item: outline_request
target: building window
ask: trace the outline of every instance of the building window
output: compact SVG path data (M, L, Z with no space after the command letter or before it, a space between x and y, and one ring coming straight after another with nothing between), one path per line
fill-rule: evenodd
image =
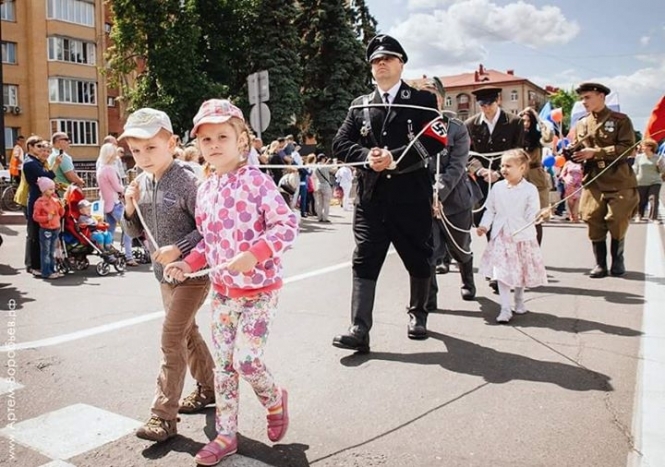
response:
M47 11L48 19L58 20L88 26L94 27L95 23L95 5L89 1L81 0L47 0Z
M91 104L97 104L96 93L96 83L94 82L63 78L49 78L49 101L55 103Z
M445 99L445 106L448 107L452 106L452 97L450 96L446 96Z
M459 104L468 104L469 102L469 96L465 94L463 94L459 96L458 101Z
M106 34L110 34L110 33L112 29L112 24L108 23L105 23L104 28Z
M78 120L56 119L51 121L51 134L58 132L64 132L68 134L71 140L71 145L81 145L94 146L98 145L98 122L93 120Z
M94 43L61 37L48 37L48 59L50 60L95 65L96 61L96 46Z
M3 102L5 106L19 106L18 99L18 86L16 85L5 84L3 87Z
M16 54L16 50L17 44L12 42L8 42L2 41L2 63L15 64L17 63Z
M5 127L4 131L5 135L5 143L6 149L12 149L16 143L19 133L19 128Z
M15 4L14 0L5 0L0 6L0 19L7 21L15 21Z
M518 101L519 99L519 95L517 90L513 90L512 92L511 90L510 99L512 101Z
M111 96L107 97L107 106L110 107L115 107L116 105L116 98Z
M528 91L528 97L529 101L535 101L536 99L536 93L533 91Z

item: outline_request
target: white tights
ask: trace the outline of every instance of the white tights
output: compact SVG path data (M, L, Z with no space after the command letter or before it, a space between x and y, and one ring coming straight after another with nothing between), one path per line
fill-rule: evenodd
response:
M498 287L501 306L502 309L511 309L511 305L510 294L511 286L501 281L498 281ZM515 307L518 311L524 309L524 287L514 287Z

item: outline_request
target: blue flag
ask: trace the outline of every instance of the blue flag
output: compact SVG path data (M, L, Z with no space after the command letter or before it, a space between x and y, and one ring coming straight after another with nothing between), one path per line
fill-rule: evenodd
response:
M547 101L545 105L542 108L539 114L540 119L545 122L545 124L551 129L549 130L554 130L554 123L551 119L551 115L552 107L550 101Z

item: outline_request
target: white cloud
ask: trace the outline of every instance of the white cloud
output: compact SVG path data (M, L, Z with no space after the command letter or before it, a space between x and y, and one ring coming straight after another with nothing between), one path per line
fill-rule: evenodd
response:
M646 46L649 44L650 40L650 36L642 36L640 39L640 41L641 45Z
M428 14L422 13L413 13L405 20L392 28L389 33L400 40L416 67L434 64L445 65L457 65L475 63L487 56L487 49L483 46L484 42L500 43L513 42L530 47L538 47L556 44L565 44L575 37L580 29L577 23L566 18L558 7L546 6L539 8L521 1L500 6L490 0L462 0L455 2L446 9L437 9ZM449 3L441 0L411 0L412 4Z

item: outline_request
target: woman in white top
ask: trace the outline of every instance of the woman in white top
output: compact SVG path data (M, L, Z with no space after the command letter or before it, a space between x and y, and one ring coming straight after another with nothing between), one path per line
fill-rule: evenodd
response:
M501 173L504 179L496 183L490 191L486 209L477 231L478 235L485 235L491 228L490 241L481 259L480 271L487 277L497 278L501 305L501 310L496 322L507 323L513 317L510 305L510 289L515 288L515 314L523 314L527 311L524 302L524 287L535 287L547 284L547 276L536 234L535 221L540 211L540 203L538 189L523 178L528 166L529 158L524 150L518 149L506 152L501 159Z
M352 186L353 180L353 173L350 167L346 166L341 166L336 173L336 179L340 186L343 192L343 197L342 206L344 210L349 211L353 210L353 207L350 201L350 194Z

